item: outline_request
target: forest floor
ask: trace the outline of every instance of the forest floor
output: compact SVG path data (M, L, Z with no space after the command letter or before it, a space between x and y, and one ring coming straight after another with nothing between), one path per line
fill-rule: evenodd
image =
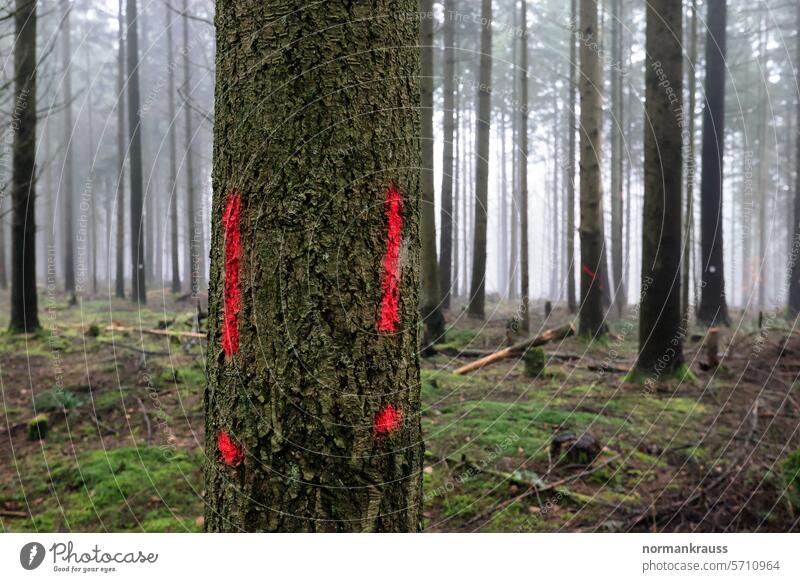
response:
M460 377L452 371L475 358L458 356L464 350L494 350L507 346L506 330L514 305L493 303L488 322L470 321L458 307L447 313L448 333L436 356L423 360L423 429L426 441L424 527L425 531L798 531L797 472L800 462L800 410L800 334L789 332L786 322L773 317L768 330L743 317L721 333L721 366L705 371L704 329L688 330L684 353L694 376L646 385L628 382L625 374L635 359L638 324L633 313L610 321L611 337L597 343L574 337L544 346L548 361L544 372L531 379L524 374L524 363L513 358ZM111 326L191 331L194 304L177 302L160 290L150 292L148 308L140 309L125 301L92 298L70 308L62 297L41 305L42 332L20 337L0 332L0 531L200 531L202 527L204 341L107 329ZM603 448L597 458L566 463L551 455L552 437L568 433L579 437L589 432ZM570 322L572 317L560 306L546 320L538 303L532 307L531 335ZM44 441L28 439L31 419L38 413L47 415L49 430ZM7 326L8 293L0 293L0 329Z

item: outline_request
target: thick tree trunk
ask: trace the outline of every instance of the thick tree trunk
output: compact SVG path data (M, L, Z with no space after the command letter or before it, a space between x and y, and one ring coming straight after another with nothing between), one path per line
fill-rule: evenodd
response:
M476 132L477 149L475 159L475 184L473 250L470 297L468 311L470 317L483 319L485 315L485 287L487 244L487 219L491 108L492 58L492 0L482 0L482 11L481 22L488 24L481 26L480 62L479 67L479 82L477 94L477 109Z
M169 160L169 196L168 201L170 221L171 292L179 293L181 289L179 254L179 236L177 184L177 151L175 127L176 118L175 99L175 71L173 37L173 9L169 4L165 4L166 10L166 33L168 76L167 98L168 112L168 138Z
M796 154L795 175L794 211L793 233L789 252L789 312L796 317L800 312L800 265L797 265L800 261L800 96L797 96L797 118L794 125ZM800 5L798 5L797 21L796 25L797 29L796 41L797 61L800 64Z
M639 328L639 354L636 366L639 371L654 377L671 374L683 364L682 343L684 332L682 328L680 290L682 230L681 226L683 181L682 138L684 115L682 108L683 84L682 29L682 0L652 0L647 7L646 56L646 118L649 122L645 132L645 193L643 214L642 283Z
M11 199L12 206L11 231L12 235L11 274L11 308L10 327L11 331L32 332L39 328L36 282L35 200L36 170L35 160L36 136L37 59L36 55L37 17L35 0L16 0L14 16L15 29L14 68L14 106L13 113L16 128L13 137Z
M602 85L599 57L595 44L599 43L598 30L598 0L580 0L580 100L581 104L580 181L580 231L581 253L581 302L579 331L581 335L594 337L605 333L603 310L603 282L605 265L600 157L602 114L600 89Z
M622 128L624 122L623 117L624 113L622 105L623 96L622 45L622 22L623 16L622 0L612 0L611 28L611 38L612 48L611 85L613 118L612 122L611 197L611 232L613 285L614 289L613 300L618 315L622 316L627 302L623 274L623 180L622 182L624 157Z
M566 166L567 178L566 182L567 190L567 219L566 226L567 232L566 241L567 251L566 255L567 269L567 302L570 313L575 313L577 309L575 274L575 179L576 157L576 130L577 89L578 81L577 76L578 60L576 40L578 27L577 0L571 0L570 38L569 109L569 115L568 162Z
M74 165L72 148L73 140L72 92L71 41L70 16L72 8L68 0L61 0L62 9L64 14L61 26L61 62L64 75L62 96L64 103L64 146L65 150L60 195L63 211L63 231L64 235L63 250L65 292L74 295L76 291L74 245L75 241L74 232Z
M124 258L125 254L125 201L124 197L125 159L125 54L123 4L123 0L119 0L118 11L118 25L117 94L116 110L117 114L117 159L116 212L115 285L115 295L119 298L124 298L125 292Z
M211 531L413 531L421 524L421 446L418 338L419 229L421 144L419 140L420 52L415 0L356 3L335 0L312 6L299 0L221 0L217 2L217 56L214 141L212 264L209 297L208 387L206 391L206 528ZM271 61L256 74L245 73L266 57Z
M0 289L7 289L8 283L6 264L6 249L7 247L4 216L7 209L0 204ZM4 185L0 185L0 187L4 187Z
M520 11L520 73L519 84L520 82L519 151L518 167L519 171L519 188L521 224L521 284L520 288L521 304L521 330L526 333L530 331L529 297L530 287L528 241L529 234L528 207L528 184L527 180L528 156L528 74L527 11L527 0L521 0Z
M443 141L442 168L440 230L439 286L442 297L442 307L446 309L450 307L450 301L452 290L453 244L453 223L454 215L453 190L454 175L455 91L454 87L455 61L455 0L444 0L444 66L443 103Z
M696 79L698 33L697 2L692 0L688 65L688 72L689 94L687 115L688 119L688 131L689 137L687 154L689 158L686 165L687 169L686 186L687 191L685 237L683 250L682 295L682 316L685 326L689 322L690 278L693 263L692 259L694 241L693 237L694 221L694 192L696 173L695 138Z
M132 288L131 300L140 304L146 303L146 279L143 213L143 187L140 102L139 87L139 74L137 0L127 0L126 20L127 28L127 66L128 78L127 82L130 172L131 185L130 192L130 217Z
M183 90L186 101L183 105L184 111L184 119L186 174L186 217L187 225L186 229L188 240L187 251L187 261L189 277L189 290L193 298L198 296L201 283L201 273L206 257L204 250L203 237L202 216L197 215L194 168L194 133L191 107L188 101L191 93L191 75L189 55L191 50L189 43L189 23L188 0L182 0L182 24Z
M445 324L441 309L441 291L439 285L439 269L437 257L435 217L434 178L433 88L433 16L433 4L433 0L420 0L421 17L420 36L421 58L421 128L422 166L421 171L422 193L421 234L422 256L422 280L421 313L425 329L424 344L427 346L444 339Z
M705 105L703 121L701 199L702 290L698 316L699 321L709 326L729 323L725 291L723 253L723 200L722 195L723 173L725 84L725 66L727 13L726 0L708 0L706 54Z

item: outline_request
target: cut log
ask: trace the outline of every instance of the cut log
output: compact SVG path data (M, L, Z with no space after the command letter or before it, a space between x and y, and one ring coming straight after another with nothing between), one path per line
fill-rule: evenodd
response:
M458 375L463 375L470 372L484 367L502 360L521 355L529 348L543 345L549 342L562 339L575 334L575 328L570 324L558 328L549 330L538 336L486 356L462 367L457 369L454 373Z

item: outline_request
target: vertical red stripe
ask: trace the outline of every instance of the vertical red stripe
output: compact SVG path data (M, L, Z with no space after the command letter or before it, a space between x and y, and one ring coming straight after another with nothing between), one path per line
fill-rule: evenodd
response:
M396 331L399 323L399 295L400 273L400 252L403 222L402 213L402 200L399 191L393 186L388 189L385 204L388 226L386 251L383 260L382 295L381 308L377 326L378 331L384 333L391 333Z
M230 357L239 350L238 316L241 304L240 273L241 242L240 237L240 194L235 191L230 193L222 219L224 231L224 246L225 264L222 339L222 347L226 357Z

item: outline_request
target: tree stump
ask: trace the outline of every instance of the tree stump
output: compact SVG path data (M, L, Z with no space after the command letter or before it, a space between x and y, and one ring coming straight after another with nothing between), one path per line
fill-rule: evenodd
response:
M525 374L527 377L534 378L539 376L544 372L546 363L546 356L543 348L536 347L532 347L524 354L523 359L525 367Z

